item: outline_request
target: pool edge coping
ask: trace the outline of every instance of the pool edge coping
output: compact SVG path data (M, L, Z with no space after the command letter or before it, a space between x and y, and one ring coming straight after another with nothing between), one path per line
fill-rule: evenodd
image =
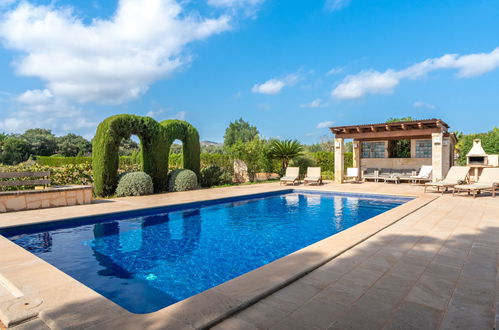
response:
M374 194L356 193L328 190L314 190L307 187L284 187L286 188L259 193L242 194L234 197L262 196L290 192L295 192L311 190L324 193L340 193L348 195L387 195L397 197L413 197L414 199L372 218L272 262L196 295L152 313L144 314L135 314L127 311L113 302L46 262L20 247L1 235L0 242L5 239L15 247L24 251L32 257L37 258L43 269L44 264L52 269L47 272L56 271L69 278L68 284L83 288L83 297L86 293L98 299L93 304L102 305L102 310L113 310L115 318L110 319L106 312L91 323L102 326L110 321L109 328L115 321L117 326L126 326L131 320L157 323L163 327L173 323L177 325L181 324L194 328L206 328L214 325L275 292L311 272L334 258L423 207L440 197L439 195L404 196L392 194ZM40 312L39 317L47 323L57 326L67 318L55 315L51 310L58 306L49 307L48 310ZM208 201L231 200L231 197L200 200L196 202L173 204L169 206L196 204ZM207 302L214 303L220 302L221 308L213 310L213 306L207 306ZM311 260L305 254L315 253L319 255ZM160 207L148 207L140 210L152 210ZM194 313L188 313L189 309ZM66 301L64 305L70 303ZM112 214L117 212L105 213Z

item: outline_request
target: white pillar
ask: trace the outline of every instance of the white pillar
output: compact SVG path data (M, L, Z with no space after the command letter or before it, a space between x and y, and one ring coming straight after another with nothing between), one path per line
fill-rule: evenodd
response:
M344 173L344 139L342 138L335 138L334 141L334 151L335 149L334 158L334 173L335 183L339 183L339 184L343 183Z
M437 181L442 179L444 174L443 160L444 156L443 147L443 133L432 133L432 180Z

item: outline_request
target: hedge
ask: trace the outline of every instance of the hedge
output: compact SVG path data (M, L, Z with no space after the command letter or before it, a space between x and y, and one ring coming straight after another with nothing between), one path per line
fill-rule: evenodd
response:
M177 139L182 141L183 145L183 168L191 170L199 177L200 171L200 154L201 150L198 131L192 125L185 121L177 120L166 120L159 123L163 126L166 139L164 143L167 149L167 158L170 154L170 148L172 143ZM168 164L168 157L167 162Z
M119 146L122 139L128 138L132 135L137 135L141 143L141 148L139 158L142 159L141 170L150 175L153 181L155 192L167 191L168 160L171 144L177 139L183 141L183 164L185 169L190 169L198 176L200 172L200 145L198 132L191 124L180 120L167 120L160 123L151 118L127 114L123 114L107 118L98 126L96 134L93 140L93 150L92 161L94 177L94 195L99 196L109 196L113 194L116 188L119 162L118 153Z
M153 181L155 191L165 191L167 182L167 160L168 148L165 147L165 131L161 125L152 118L126 114L109 117L99 124L96 134L93 140L93 151L92 160L94 179L94 194L97 196L109 196L113 194L116 188L119 163L118 151L121 140L128 138L132 135L137 135L141 143L141 160L142 158L141 170L150 175Z
M37 164L42 165L55 167L73 164L73 165L84 164L92 164L92 157L72 157L56 156L58 157L52 156L35 156L35 160ZM129 156L119 156L119 165L120 167L124 166L139 165L140 161L139 157Z

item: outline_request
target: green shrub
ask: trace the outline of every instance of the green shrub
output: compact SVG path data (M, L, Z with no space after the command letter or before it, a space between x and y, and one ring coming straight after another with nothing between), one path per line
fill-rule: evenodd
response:
M311 154L315 161L317 167L321 167L321 172L329 172L334 173L334 152L324 151L319 152L315 152ZM353 152L344 152L344 167L346 172L346 168L353 166Z
M183 158L181 153L176 154L170 153L169 157L168 166L169 171L173 171L173 170L182 168Z
M60 166L72 164L76 165L77 164L89 164L93 161L91 157L65 157L58 155L54 155L52 156L35 156L35 160L37 164L51 166Z
M299 167L299 173L301 177L305 177L308 167L316 167L316 163L313 158L305 156L300 156L292 160L292 166ZM321 171L323 171L322 169L321 167ZM281 174L284 175L284 173Z
M214 165L219 167L225 171L226 170L233 170L233 162L230 156L226 154L216 153L202 153L201 156L201 163L202 167L208 167Z
M214 165L201 169L200 181L200 185L203 187L211 187L217 185L219 185L223 183L223 171L218 167L219 166Z
M321 167L321 171L326 172L334 171L334 154L333 152L323 151L318 151L320 152L316 152L312 153L312 157L313 157L318 167Z
M174 192L192 190L197 188L197 178L196 174L192 171L187 169L178 169L173 171L168 174L168 192Z
M153 193L153 182L151 177L147 174L143 172L131 172L129 173L125 173L122 175L120 177L116 191L116 196L120 197L133 196L137 196L148 195Z

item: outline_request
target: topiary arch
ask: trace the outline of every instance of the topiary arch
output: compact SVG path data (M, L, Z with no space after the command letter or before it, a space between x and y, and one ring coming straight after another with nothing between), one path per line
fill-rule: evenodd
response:
M185 169L189 169L196 173L198 177L200 173L200 144L198 131L192 125L187 122L179 120L166 120L159 123L165 128L167 151L167 157L169 156L171 144L177 139L182 141L183 145L183 166ZM167 162L168 164L168 157Z
M171 144L176 139L183 141L184 163L184 168L190 169L199 175L200 163L200 150L199 135L196 129L187 122L178 120L169 120L159 123L152 118L126 114L108 117L98 126L96 134L93 140L92 162L94 182L94 195L99 196L109 196L113 194L116 188L119 162L119 146L122 139L128 138L132 135L138 135L141 145L142 171L150 175L153 181L155 192L166 191L168 168L168 157Z

